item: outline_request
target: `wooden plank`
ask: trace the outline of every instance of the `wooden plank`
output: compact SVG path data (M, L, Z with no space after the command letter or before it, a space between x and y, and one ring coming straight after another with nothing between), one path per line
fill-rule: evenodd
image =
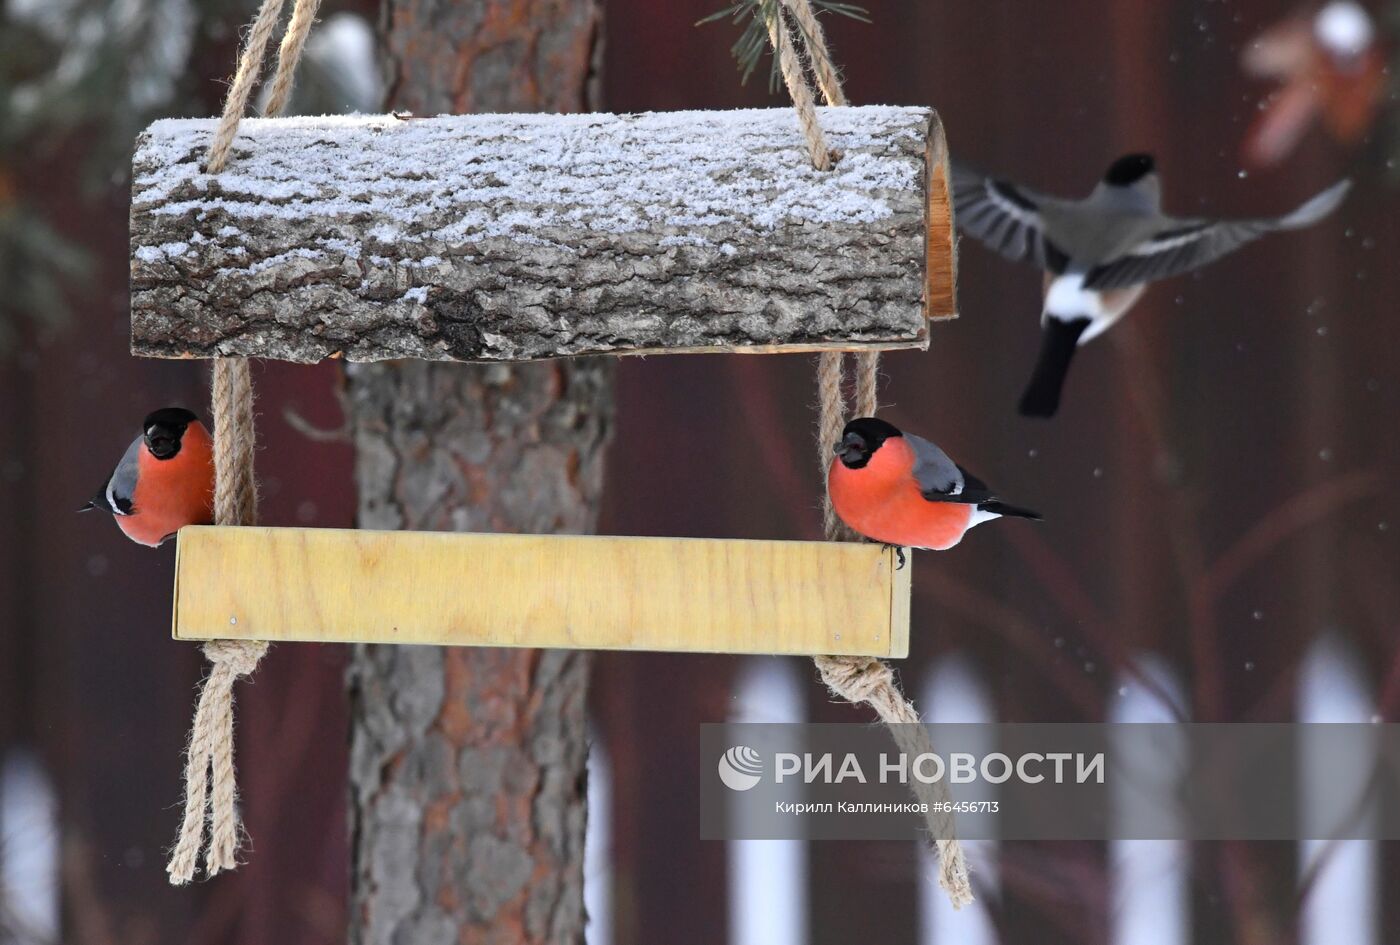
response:
M830 172L813 170L792 108L615 115L469 115L404 120L388 115L243 120L231 164L218 176L203 172L202 161L214 120L162 120L141 134L133 160L131 227L132 352L157 357L251 356L305 362L327 358L522 361L573 355L927 348L929 319L954 315L954 241L943 126L929 107L821 108L822 129L841 157Z
M179 640L236 639L575 648L771 654L846 654L902 658L908 654L909 566L898 570L891 548L857 543L435 533L291 528L197 526L178 533L173 635Z

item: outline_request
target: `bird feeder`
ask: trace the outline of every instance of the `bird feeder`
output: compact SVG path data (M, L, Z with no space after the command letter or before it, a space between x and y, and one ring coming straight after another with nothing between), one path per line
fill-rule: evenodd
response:
M769 353L927 348L929 321L954 316L955 261L945 142L937 114L926 107L821 108L820 121L837 159L830 171L811 168L791 109L607 115L358 116L243 120L230 163L216 176L203 170L214 121L157 121L137 141L132 200L132 353L167 358L255 357L299 362L411 358L445 361L521 361L594 354ZM174 632L177 639L308 640L900 656L907 651L909 580L885 548L834 543L356 532L204 526L180 532Z
M180 531L177 554L173 636L180 640L239 639L277 641L510 646L698 652L907 656L910 569L897 567L893 549L879 545L848 543L410 532L295 528L191 526Z

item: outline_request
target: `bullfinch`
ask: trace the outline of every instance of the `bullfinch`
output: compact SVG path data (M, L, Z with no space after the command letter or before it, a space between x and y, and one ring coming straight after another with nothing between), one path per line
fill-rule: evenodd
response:
M1249 166L1268 167L1280 163L1294 150L1311 126L1318 123L1335 140L1347 146L1360 142L1371 129L1388 86L1387 50L1368 11L1354 0L1330 0L1319 7L1312 3L1264 31L1247 44L1242 59L1246 74L1276 82L1278 86L1264 101L1243 143L1243 158Z
M835 512L848 526L865 537L890 545L939 550L954 547L971 527L1004 515L1040 520L1038 513L1001 502L982 482L948 457L938 446L922 438L902 432L888 422L873 418L858 418L846 424L828 472L828 492Z
M1041 350L1034 374L1019 403L1022 415L1050 418L1057 411L1066 374L1077 347L1105 332L1135 303L1148 283L1194 270L1271 231L1297 229L1317 222L1336 208L1351 185L1342 180L1282 217L1239 220L1176 219L1162 213L1160 183L1152 156L1132 153L1115 161L1093 191L1081 201L1050 197L955 165L952 175L957 226L1008 259L1033 263L1045 271Z
M211 523L213 518L214 475L212 438L195 414L182 408L163 408L145 417L142 434L132 441L101 491L79 511L102 508L112 513L122 531L135 542L155 548L186 525Z

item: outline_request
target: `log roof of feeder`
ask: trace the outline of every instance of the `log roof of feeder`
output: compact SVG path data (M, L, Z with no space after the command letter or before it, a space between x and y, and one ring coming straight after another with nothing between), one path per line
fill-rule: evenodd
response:
M605 115L480 115L404 120L390 115L243 120L232 160L217 177L201 167L213 123L207 120L163 119L141 135L134 159L132 223L133 351L168 356L247 354L308 361L344 353L348 358L523 359L580 353L799 344L843 331L854 346L923 345L929 140L942 137L931 109L910 107L823 108L822 126L842 158L831 172L820 172L794 155L801 142L791 110L770 109ZM783 303L782 273L819 270L815 285L795 288L817 302L810 325L781 327ZM621 308L648 307L615 324ZM734 293L705 301L707 289Z

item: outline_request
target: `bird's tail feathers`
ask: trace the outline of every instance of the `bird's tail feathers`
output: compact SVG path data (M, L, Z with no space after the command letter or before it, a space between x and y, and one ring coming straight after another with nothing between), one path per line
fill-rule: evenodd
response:
M1338 207L1352 186L1350 179L1344 179L1311 198L1292 212L1278 219L1277 226L1282 229L1294 229L1309 226L1327 216Z
M1042 516L1037 512L1005 503L998 500L994 500L977 505L980 510L1003 516L1024 518L1036 521L1043 521Z
M1048 316L1043 322L1041 351L1032 378L1021 399L1019 408L1022 415L1047 418L1056 414L1069 367L1081 336L1091 324L1091 320L1086 318L1067 321Z

